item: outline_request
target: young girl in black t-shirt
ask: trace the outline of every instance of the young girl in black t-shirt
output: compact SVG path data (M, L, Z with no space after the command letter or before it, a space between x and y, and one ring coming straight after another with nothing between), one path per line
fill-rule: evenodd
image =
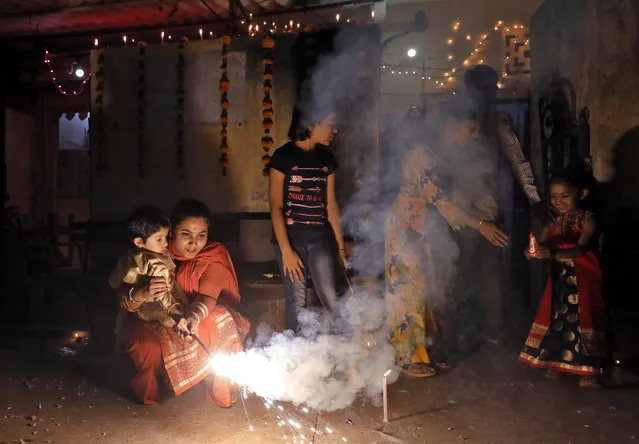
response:
M337 164L334 155L325 148L330 142L335 131L334 123L335 115L331 112L314 121L306 120L296 112L290 134L291 141L276 150L269 165L269 196L276 254L283 278L286 297L286 329L297 330L299 312L306 304L306 295L310 277L318 297L324 306L331 311L337 310L337 295L336 282L346 263L343 238L340 225L340 213L335 194L335 175Z

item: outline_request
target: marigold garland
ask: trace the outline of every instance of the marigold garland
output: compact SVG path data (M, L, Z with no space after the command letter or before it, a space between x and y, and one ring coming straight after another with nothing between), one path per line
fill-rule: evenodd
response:
M221 153L219 159L219 164L222 170L222 174L226 177L229 163L228 154L229 150L228 141L228 112L230 105L228 98L228 93L230 85L230 81L227 74L228 64L228 49L231 39L229 35L222 36L221 64L220 68L221 74L219 82L219 91L221 95L220 108L221 106L221 113L220 120L221 124L219 149Z
M272 83L273 75L272 68L274 61L274 57L273 50L275 46L275 41L270 34L266 34L262 40L262 46L264 50L262 62L264 66L263 84L264 96L262 103L262 115L263 119L262 124L264 131L264 135L261 139L260 145L262 150L263 175L267 175L269 171L267 167L271 159L269 152L273 146L273 140L270 134L274 122L272 118L274 114L272 100L270 96L273 87Z
M103 98L105 74L104 73L104 50L100 49L97 53L97 69L95 77L97 83L95 89L95 99L96 117L95 121L97 125L97 141L95 151L96 149L96 169L99 176L105 168L103 154L103 143L104 111L104 102Z
M145 79L146 73L145 54L147 44L142 41L138 43L138 158L137 165L138 175L143 175L144 173L145 136L145 118L146 102Z
M185 48L185 44L188 39L182 38L178 46L177 75L177 96L176 119L176 165L178 169L179 178L184 178L184 110L185 90L184 86Z

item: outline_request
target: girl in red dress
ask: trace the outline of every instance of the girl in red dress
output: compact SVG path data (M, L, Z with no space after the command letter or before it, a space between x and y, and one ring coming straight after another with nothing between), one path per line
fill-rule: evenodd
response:
M559 372L580 375L580 387L599 387L602 370L602 360L605 356L605 309L603 293L602 276L595 248L597 228L594 215L578 207L579 200L588 194L569 179L552 179L550 185L550 201L558 214L555 220L545 227L539 239L540 244L534 253L526 252L526 258L550 261L550 277L537 314L522 351L519 356L520 360L534 367L546 369L549 377L557 377Z

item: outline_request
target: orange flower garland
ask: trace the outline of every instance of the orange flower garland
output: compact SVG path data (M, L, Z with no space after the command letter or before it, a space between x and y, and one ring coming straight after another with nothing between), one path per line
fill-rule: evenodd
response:
M97 69L95 77L97 83L95 89L95 97L96 117L95 122L97 123L98 128L96 132L97 136L96 151L96 169L98 176L104 171L103 144L104 110L104 102L103 98L105 74L104 73L104 50L100 49L97 53ZM95 120L91 118L91 123Z
M230 105L227 94L230 86L230 82L227 74L228 60L228 49L231 39L229 35L222 36L221 67L220 66L221 76L219 82L219 91L221 95L221 100L220 104L221 108L221 115L220 119L221 125L219 151L220 149L221 154L219 158L219 164L222 170L222 174L226 176L229 164L228 155L229 150L228 141L228 112Z
M264 49L263 63L264 67L263 84L264 96L262 104L263 109L262 114L263 119L262 124L264 131L264 135L261 140L261 148L263 152L262 161L264 166L262 172L265 177L268 173L267 166L272 158L269 153L274 144L273 140L270 134L274 122L272 118L274 113L270 96L272 89L272 78L273 80L272 66L274 62L273 53L273 49L275 46L275 41L268 33L262 40L262 46Z

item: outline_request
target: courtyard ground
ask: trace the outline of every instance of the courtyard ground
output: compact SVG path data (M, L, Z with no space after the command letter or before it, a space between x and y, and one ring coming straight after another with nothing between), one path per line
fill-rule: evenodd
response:
M459 367L442 376L422 380L402 379L389 387L389 423L382 423L382 409L360 399L347 409L329 413L305 412L290 405L283 405L284 413L295 415L307 442L322 444L343 442L342 437L351 443L379 443L488 444L505 443L538 444L639 443L639 390L631 388L579 389L574 378L550 380L516 360L516 347L490 342L477 354L469 358ZM49 356L44 360L15 349L0 352L0 443L37 443L82 444L88 443L139 444L165 443L178 444L265 444L285 442L283 434L292 442L292 436L288 427L278 427L273 411L265 408L263 400L250 395L245 403L253 432L240 402L227 411L206 403L201 386L177 398L168 397L159 406L140 406L131 401L127 385L131 369L125 357L89 348L86 352L74 357ZM312 437L311 427L325 431ZM333 430L332 435L325 432L326 426Z

